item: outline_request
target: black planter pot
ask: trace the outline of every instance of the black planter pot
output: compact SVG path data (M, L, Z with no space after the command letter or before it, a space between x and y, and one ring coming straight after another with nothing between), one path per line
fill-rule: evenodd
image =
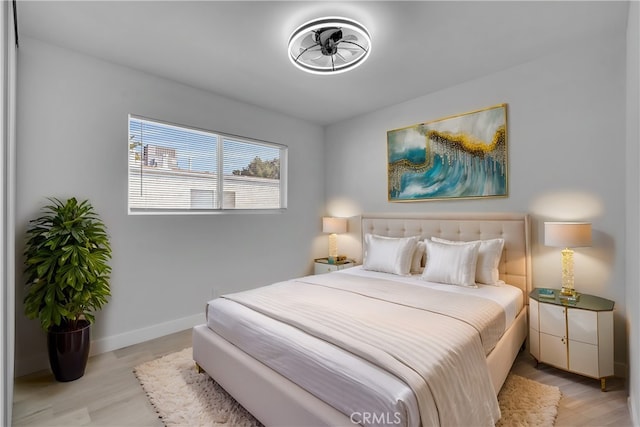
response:
M64 331L52 329L48 334L47 340L50 365L56 380L62 382L66 382L76 380L84 375L89 353L90 345L90 326L89 322L85 320L80 320L78 329L73 331Z

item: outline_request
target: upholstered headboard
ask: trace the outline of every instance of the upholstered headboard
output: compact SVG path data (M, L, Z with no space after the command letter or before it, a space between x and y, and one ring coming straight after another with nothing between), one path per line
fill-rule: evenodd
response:
M421 240L435 236L451 240L465 241L498 238L503 238L505 243L499 267L500 278L507 283L521 288L526 296L531 290L530 228L528 215L520 213L431 213L409 214L386 214L369 213L361 215L361 239L368 233L392 237L420 236Z

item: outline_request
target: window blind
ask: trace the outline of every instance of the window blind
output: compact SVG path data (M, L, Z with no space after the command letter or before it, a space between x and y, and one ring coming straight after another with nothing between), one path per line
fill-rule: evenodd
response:
M269 210L286 208L286 171L287 147L277 144L161 122L129 115L128 165L128 204L130 213L161 212L169 213L214 212L225 210Z

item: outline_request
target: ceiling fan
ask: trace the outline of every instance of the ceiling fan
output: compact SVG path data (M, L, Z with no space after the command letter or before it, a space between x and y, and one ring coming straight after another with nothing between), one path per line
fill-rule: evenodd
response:
M329 17L313 20L299 27L292 35L289 40L289 56L293 64L307 72L318 74L335 74L343 72L358 66L369 56L371 49L371 42L369 34L365 27L355 21L344 18Z

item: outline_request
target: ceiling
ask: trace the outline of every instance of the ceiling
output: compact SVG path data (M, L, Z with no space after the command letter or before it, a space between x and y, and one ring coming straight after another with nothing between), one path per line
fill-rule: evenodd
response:
M19 37L32 37L240 101L276 111L322 125L327 125L398 103L523 63L588 38L626 29L628 2L557 1L513 2L395 1L312 2L308 1L138 1L23 1L18 2ZM287 41L293 30L306 21L322 16L344 16L358 20L368 28L372 38L371 56L363 65L347 73L326 76L307 74L293 66L287 56Z

